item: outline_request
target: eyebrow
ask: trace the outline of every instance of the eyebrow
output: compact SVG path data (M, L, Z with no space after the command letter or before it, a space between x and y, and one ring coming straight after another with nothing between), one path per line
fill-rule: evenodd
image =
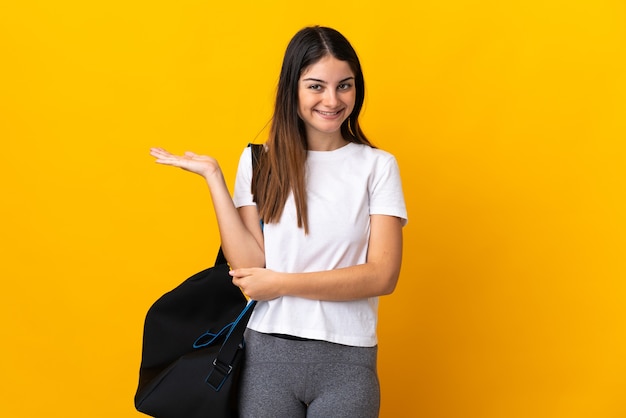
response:
M327 82L323 80L314 78L306 78L301 81L311 81L327 84ZM351 76L349 77L348 77L339 81L339 83L341 83L346 82L346 81L355 79L355 77Z

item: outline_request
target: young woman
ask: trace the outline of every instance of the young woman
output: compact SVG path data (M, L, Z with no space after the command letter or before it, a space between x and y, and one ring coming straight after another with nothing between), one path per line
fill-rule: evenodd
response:
M293 37L286 50L280 76L271 131L253 176L250 147L244 150L240 159L233 200L230 195L218 164L213 158L192 153L176 156L162 149L153 149L151 153L158 163L179 167L203 176L208 183L221 235L223 250L232 268L233 283L258 302L246 332L246 366L243 373L240 400L240 416L253 418L336 417L378 417L380 396L376 367L377 345L376 333L378 297L393 292L399 275L402 252L402 228L407 218L397 162L391 154L373 147L361 130L358 119L365 95L363 75L357 55L345 37L333 29L315 26L302 29Z

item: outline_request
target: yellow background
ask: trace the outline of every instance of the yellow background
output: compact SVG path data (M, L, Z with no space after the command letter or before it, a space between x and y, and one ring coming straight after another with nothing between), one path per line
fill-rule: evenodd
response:
M271 2L25 0L0 3L0 179L1 183L0 408L1 417L137 417L132 401L137 381L144 313L156 298L191 274L211 264L219 241L206 187L197 176L154 164L148 153L149 146L162 146L178 153L189 149L218 157L231 187L240 150L251 140L263 141L282 55L289 38L304 25L321 24L336 27L350 39L361 56L368 89L362 125L378 146L398 155L411 220L405 230L405 260L397 292L382 300L379 363L383 394L382 417L471 418L617 418L626 416L626 197L626 4L620 0L407 1Z

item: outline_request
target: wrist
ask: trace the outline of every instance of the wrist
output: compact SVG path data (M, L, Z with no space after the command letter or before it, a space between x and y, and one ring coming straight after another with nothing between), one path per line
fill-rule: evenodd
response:
M284 296L288 296L290 293L288 287L289 277L289 273L279 272L281 273L277 273L277 292L280 297Z
M219 166L212 170L207 170L206 172L202 173L202 175L207 183L211 186L219 182L223 182L224 180L223 174Z

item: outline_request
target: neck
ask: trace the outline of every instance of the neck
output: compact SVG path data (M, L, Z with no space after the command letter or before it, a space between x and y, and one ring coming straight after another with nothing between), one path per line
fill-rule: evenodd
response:
M307 142L308 150L315 151L332 151L345 146L348 142L343 138L339 132L327 135L308 135Z

